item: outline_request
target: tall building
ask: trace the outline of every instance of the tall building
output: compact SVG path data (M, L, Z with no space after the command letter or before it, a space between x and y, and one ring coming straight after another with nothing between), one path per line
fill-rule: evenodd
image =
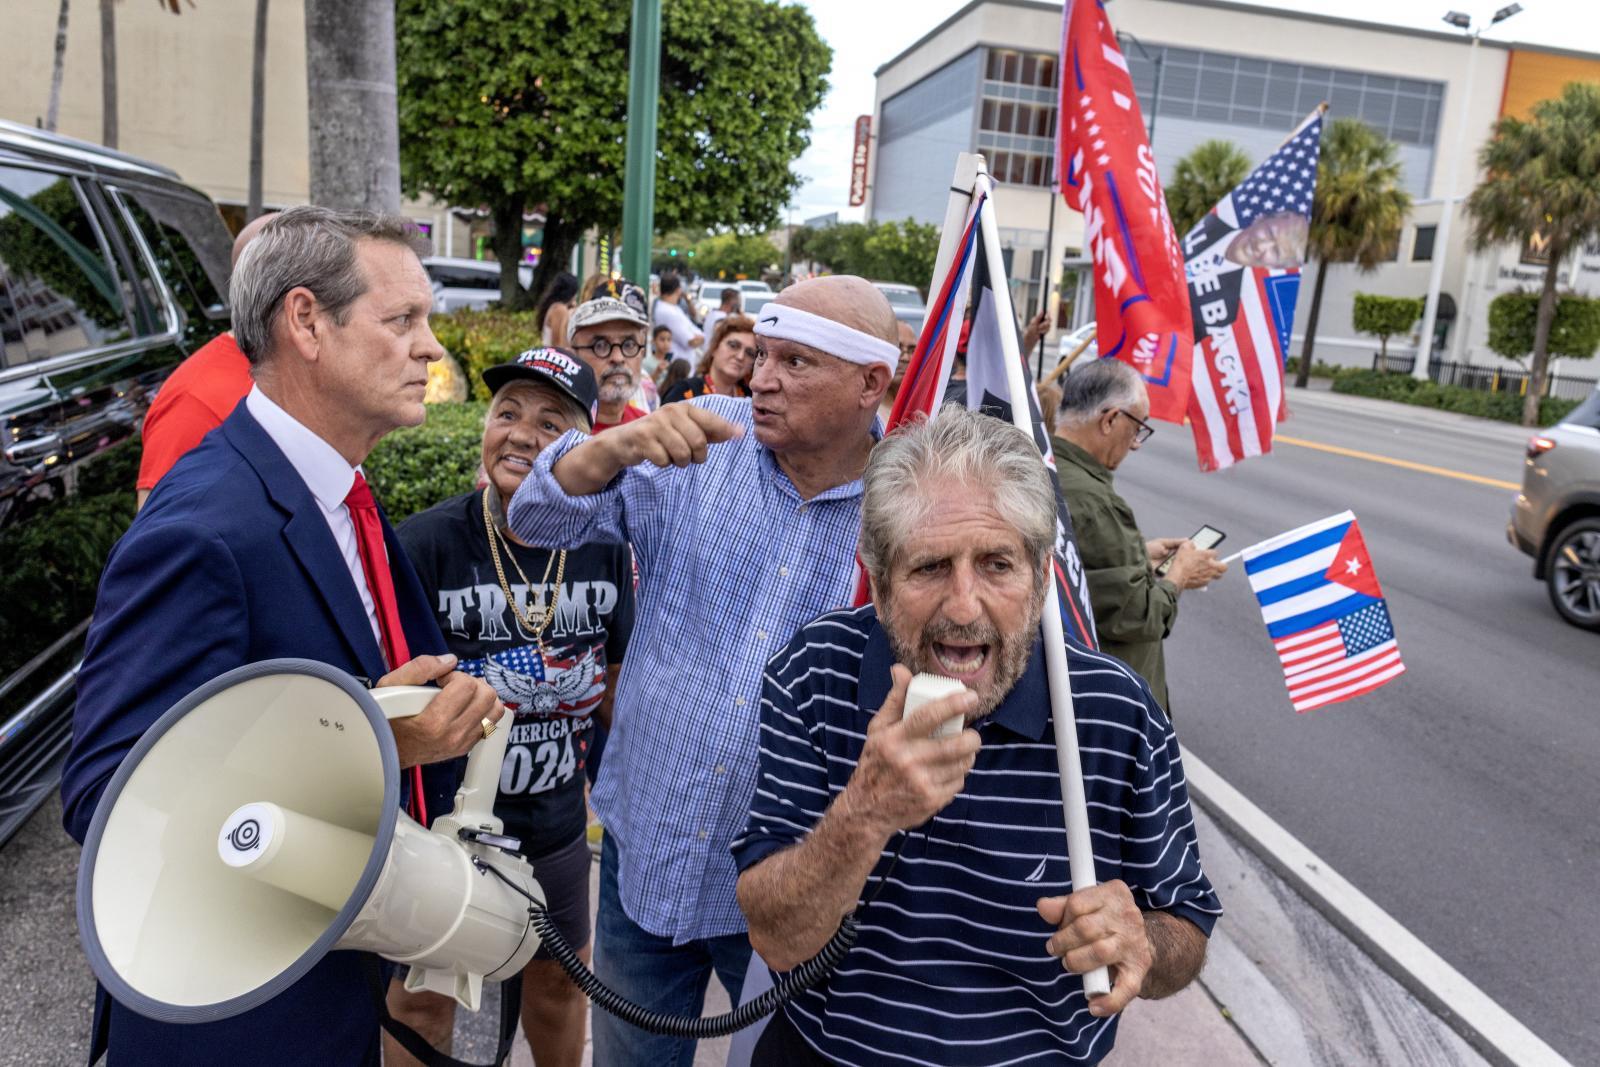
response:
M1446 256L1441 309L1445 341L1434 357L1500 362L1485 346L1488 301L1507 288L1536 288L1544 276L1535 238L1528 247L1470 253L1467 221L1458 203L1447 250L1435 247L1439 221L1449 198L1463 196L1476 182L1476 152L1501 114L1520 114L1573 80L1600 82L1600 56L1483 39L1474 49L1460 33L1411 29L1217 0L1116 0L1106 10L1121 35L1163 182L1183 155L1209 138L1232 140L1256 163L1272 152L1305 115L1326 100L1330 118L1357 116L1397 144L1404 185L1415 205L1391 261L1369 275L1347 265L1329 265L1315 357L1349 366L1369 363L1377 341L1355 334L1350 317L1356 292L1423 296L1435 255ZM1053 239L1050 226L1062 4L1045 0L974 0L878 69L867 207L871 219L939 222L944 215L948 174L958 151L981 151L1000 186L996 204L1018 307L1038 308L1048 286L1064 293L1063 326L1092 318L1081 262L1082 218L1062 203L1055 204ZM1563 286L1600 296L1600 245L1570 257L1563 267ZM1299 352L1310 304L1308 292L1299 302L1291 352ZM1463 113L1468 130L1462 159L1451 158ZM1388 346L1398 356L1415 351L1415 339L1396 338ZM1475 65L1468 97L1468 64Z

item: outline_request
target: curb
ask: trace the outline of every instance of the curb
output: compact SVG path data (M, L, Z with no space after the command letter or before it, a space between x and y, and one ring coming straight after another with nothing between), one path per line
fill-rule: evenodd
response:
M1493 1063L1515 1067L1572 1067L1563 1057L1231 785L1191 752L1183 751L1183 762L1189 792L1215 819L1256 854L1383 969L1438 1016L1464 1040Z

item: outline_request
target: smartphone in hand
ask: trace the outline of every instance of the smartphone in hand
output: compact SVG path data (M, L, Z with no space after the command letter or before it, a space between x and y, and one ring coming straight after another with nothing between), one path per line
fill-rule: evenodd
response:
M1225 533L1208 525L1204 525L1188 539L1199 549L1213 549L1227 537ZM1167 574L1176 555L1175 551L1166 557L1155 569L1155 574L1159 577L1163 577Z

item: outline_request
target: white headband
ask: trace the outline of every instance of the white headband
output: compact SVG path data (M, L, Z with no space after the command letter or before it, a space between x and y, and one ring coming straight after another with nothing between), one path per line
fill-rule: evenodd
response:
M828 318L788 305L769 302L759 310L754 332L759 336L792 341L816 348L825 353L858 365L883 364L893 372L898 366L902 353L898 345Z

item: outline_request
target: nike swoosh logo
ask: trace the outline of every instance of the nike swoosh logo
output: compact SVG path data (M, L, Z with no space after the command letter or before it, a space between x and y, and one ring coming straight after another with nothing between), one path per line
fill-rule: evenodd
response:
M759 320L760 324L776 323L779 321L777 316L770 316Z

